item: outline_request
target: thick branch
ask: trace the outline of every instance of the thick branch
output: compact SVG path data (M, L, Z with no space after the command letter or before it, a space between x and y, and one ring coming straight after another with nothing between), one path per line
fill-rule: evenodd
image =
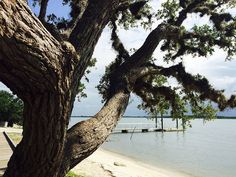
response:
M95 47L100 36L103 30L114 14L119 5L119 0L102 0L98 2L97 0L90 0L86 9L81 19L80 19L70 35L69 40L75 47L77 52L80 56L80 61L76 63L76 66L74 76L74 82L77 82L74 87L78 87L78 80L80 80L83 76L86 69L87 68Z
M61 76L61 70L65 60L63 50L60 43L56 41L29 9L25 1L19 0L15 2L4 0L0 2L0 71L1 69L0 79L15 92L18 89L25 92L33 90L38 92L42 92L46 90L55 90L58 86L57 82Z
M63 161L65 166L62 168L68 170L72 168L77 164L94 152L106 139L113 129L124 112L128 103L129 97L129 93L121 91L113 95L113 96L95 116L88 120L80 122L68 130L67 137L66 148L65 156Z
M112 15L112 14L117 6L117 4L115 0L110 1L106 0L103 0L98 2L95 0L90 0L90 1L82 17L78 22L72 32L70 36L69 40L75 47L77 52L81 53L85 53L85 51L89 48L93 49L93 48L96 44L98 39L100 36L102 31L110 19Z
M177 34L178 29L173 26L168 25L168 24L163 23L159 25L148 35L148 36L142 46L130 57L129 61L125 62L123 67L127 69L132 68L139 66L140 66L150 60L153 53L161 41L169 36L175 35L176 32Z

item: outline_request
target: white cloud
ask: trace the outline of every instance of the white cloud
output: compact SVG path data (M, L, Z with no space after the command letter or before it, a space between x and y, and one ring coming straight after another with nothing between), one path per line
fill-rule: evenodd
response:
M2 83L0 81L0 90L2 90L9 91L10 93L10 89Z
M199 74L205 76L214 87L218 89L224 89L226 93L226 95L230 95L233 94L236 89L236 76L235 72L236 64L236 60L228 61L225 60L226 56L224 52L221 50L217 50L213 55L207 58L193 58L189 56L185 58L184 63L186 67L187 72L189 72L193 74Z

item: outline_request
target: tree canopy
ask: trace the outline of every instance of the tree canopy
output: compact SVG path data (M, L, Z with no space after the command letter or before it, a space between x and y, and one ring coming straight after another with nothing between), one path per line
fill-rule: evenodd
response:
M131 62L132 58L139 57L143 59L142 63L134 74L142 74L136 81L132 89L135 94L142 98L143 101L142 106L152 112L154 107L163 99L171 104L172 112L172 116L180 118L182 114L188 112L185 105L190 105L191 110L188 110L197 116L201 115L206 118L212 118L215 113L211 105L211 101L217 103L221 111L228 107L235 108L235 97L233 94L229 100L223 95L224 91L214 89L210 84L206 78L200 75L193 75L185 71L185 67L181 61L186 57L190 55L193 57L206 57L211 55L215 52L220 49L224 50L227 55L226 60L231 60L235 55L236 50L235 37L235 17L227 11L234 9L236 4L232 1L183 1L169 0L163 2L160 9L155 12L148 3L147 1L138 1L137 5L142 4L142 11L140 10L138 18L132 14L130 7L124 11L111 23L112 33L111 39L113 48L117 51L118 55L115 61L109 66L98 87L99 90L105 100L109 97L111 91L113 75L119 75L115 71ZM147 30L150 30L155 20L159 24L157 28L153 29L142 46L134 52L129 52L125 49L116 32L118 24L128 30L130 28L140 25ZM192 28L188 29L184 23L190 14L195 14L202 18L208 19L205 25L201 25L195 24ZM175 78L179 84L178 87L174 87L165 82L160 83L163 79L167 80L169 78ZM153 51L157 49L158 43L160 48L159 53L163 53L162 58L152 58ZM178 62L178 64L166 68L157 65L163 61L167 63ZM150 49L150 43L156 40L161 40L153 45L154 49ZM130 3L131 8L135 4ZM135 60L132 64L136 65ZM157 31L162 29L163 27L163 31Z
M206 57L213 54L216 50L220 49L224 50L227 54L226 60L232 60L236 53L235 34L235 16L230 12L235 10L236 2L227 0L219 0L215 1L209 0L205 1L197 0L170 0L162 1L160 9L152 9L153 2L144 0L129 0L120 2L119 7L109 21L109 26L111 30L111 39L113 49L117 52L117 56L114 61L107 68L106 73L101 80L98 89L103 96L104 101L108 100L113 93L113 83L116 84L117 79L127 79L126 83L133 93L142 98L145 106L150 108L156 104L161 96L166 100L171 103L172 113L179 115L182 113L177 113L178 107L178 99L185 100L185 104L190 104L194 112L202 110L204 113L204 107L209 107L210 103L204 105L204 101L209 100L217 103L220 109L223 110L227 107L235 108L235 98L234 94L229 100L223 95L223 90L215 90L209 83L206 77L198 75L194 76L186 72L181 60L188 55ZM64 17L57 17L54 13L46 15L48 0L43 1L33 0L33 6L40 5L39 19L45 23L47 29L59 40L71 40L73 34L72 29L75 33L75 27L77 20L81 18L84 11L89 4L87 0L81 1L63 0L63 5L68 5L71 9L68 20ZM136 27L141 27L148 31L151 31L142 47L128 51L118 36L118 28L122 28L128 30ZM195 14L202 18L207 18L206 24L202 25L195 24L191 29L187 29L183 22L188 19L190 14ZM135 64L131 67L138 72L146 70L135 82L135 86L129 81L128 76L121 76L124 78L116 78L122 72L129 72L131 64ZM156 85L156 79L161 76L166 78L174 77L179 83L179 88L173 88L170 86ZM156 64L161 60L169 63L172 61L179 61L179 63L168 68L164 68ZM158 46L163 54L162 58L153 58L152 55ZM79 85L78 93L84 96L83 89L85 89L84 84ZM137 57L142 58L137 61Z

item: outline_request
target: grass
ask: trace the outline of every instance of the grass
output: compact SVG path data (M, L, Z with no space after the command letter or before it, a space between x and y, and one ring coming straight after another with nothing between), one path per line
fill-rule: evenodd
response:
M69 171L66 176L67 177L86 177L84 176L78 175L71 171Z
M18 144L21 140L22 138L22 134L20 133L7 133L8 135L15 144Z

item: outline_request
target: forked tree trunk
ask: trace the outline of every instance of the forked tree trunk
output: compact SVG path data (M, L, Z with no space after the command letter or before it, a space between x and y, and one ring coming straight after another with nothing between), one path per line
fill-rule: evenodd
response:
M72 108L73 102L77 93L78 83L87 67L97 41L110 18L112 13L118 6L120 0L100 0L98 4L96 0L91 0L85 12L85 17L79 21L75 28L76 31L71 35L71 42L66 41L58 41L46 30L42 24L29 9L25 1L21 0L7 1L9 0L0 0L0 80L6 85L24 101L24 108L23 139L16 148L10 160L6 171L3 177L63 177L72 168L95 151L105 140L111 132L124 112L128 103L130 93L126 88L118 88L98 113L90 119L77 124L67 131L67 127ZM125 83L117 85L122 85L125 87Z

